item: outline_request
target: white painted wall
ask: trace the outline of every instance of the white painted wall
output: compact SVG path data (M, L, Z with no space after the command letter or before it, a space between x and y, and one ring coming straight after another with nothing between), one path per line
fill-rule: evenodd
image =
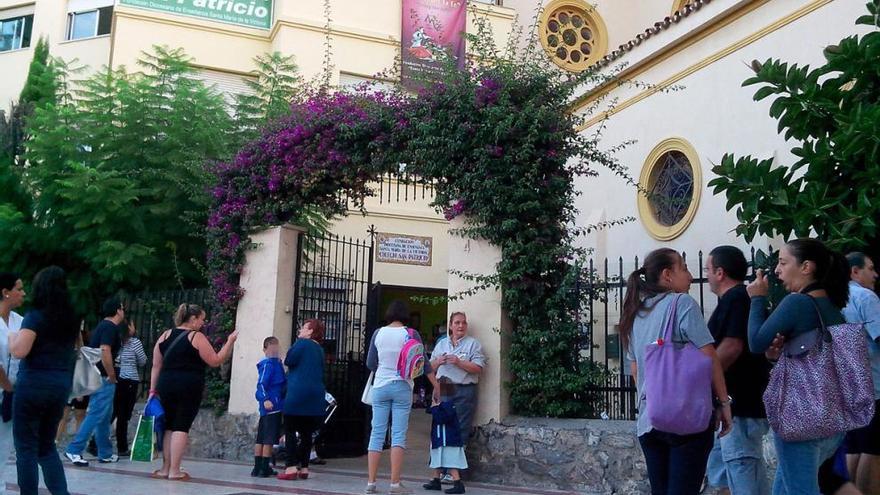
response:
M791 62L817 64L823 61L821 48L855 32L854 20L864 10L861 2L836 0L681 80L681 90L656 94L612 115L602 140L607 148L631 138L638 141L617 155L622 163L629 167L633 176L638 178L644 161L654 146L665 138L677 136L688 140L699 153L703 174L702 200L693 223L679 238L667 243L653 240L639 221L586 237L581 243L597 248L597 256L625 257L625 271L632 269L632 259L660 246L669 246L695 255L700 249L707 251L716 245L726 243L744 246L746 242L732 233L738 222L734 213L725 211L726 197L713 195L706 185L714 176L709 169L727 152L764 158L774 156L784 163L794 162L788 150L793 146L777 134L775 121L768 116L769 101L757 103L751 99L756 87L741 88L741 83L752 74L747 64L754 59L781 58ZM805 0L774 0L754 12L637 77L641 81L657 83L697 63L805 6L815 2ZM576 187L585 193L576 201L580 212L578 224L588 224L599 218L610 219L638 215L636 191L606 170L600 170L599 178L580 178ZM641 91L622 89L612 93L623 101ZM768 239L759 239L752 244L764 248ZM690 269L697 275L695 259ZM681 33L669 33L668 40ZM639 58L638 49L632 55Z

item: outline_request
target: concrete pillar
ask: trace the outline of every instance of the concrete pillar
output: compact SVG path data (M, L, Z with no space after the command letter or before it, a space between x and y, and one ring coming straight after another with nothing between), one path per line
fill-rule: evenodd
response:
M279 339L282 356L291 343L293 323L294 291L298 245L298 235L303 229L286 225L265 230L251 236L256 248L247 251L244 269L241 275L240 283L245 292L238 305L235 327L240 331L233 353L230 391L229 412L233 414L248 414L257 412L258 406L254 397L257 375L256 364L263 358L262 341L271 334Z
M449 312L462 311L466 313L468 320L469 334L480 341L487 360L479 385L478 406L474 420L474 425L483 425L493 419L497 422L509 414L509 394L505 384L511 380L507 360L510 338L510 323L501 305L501 290L490 290L478 291L475 295L449 302L448 306ZM449 254L449 266L450 272L457 270L474 274L492 274L501 256L500 249L487 241L463 238L450 233ZM474 284L450 273L449 277L448 294L451 296L473 287ZM465 222L461 216L450 221L450 230L463 227Z

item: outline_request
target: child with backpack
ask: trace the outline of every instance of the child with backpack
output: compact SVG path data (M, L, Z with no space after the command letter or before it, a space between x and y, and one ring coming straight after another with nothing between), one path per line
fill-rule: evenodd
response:
M453 486L444 492L448 494L465 494L465 488L460 476L460 469L468 469L459 421L454 404L450 398L455 396L455 386L446 376L439 379L441 396L447 400L433 402L426 412L432 415L430 466L433 470L433 478L427 483L423 484L424 489L432 491L438 491L442 490L440 477L444 469L452 476Z

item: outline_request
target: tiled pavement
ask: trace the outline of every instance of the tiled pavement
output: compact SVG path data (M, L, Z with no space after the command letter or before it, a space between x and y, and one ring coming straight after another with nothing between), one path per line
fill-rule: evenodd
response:
M279 494L318 495L350 495L363 493L365 481L364 470L352 470L332 467L336 460L328 460L328 465L311 467L312 474L308 480L284 481L273 479L256 479L249 476L251 466L235 462L186 459L183 468L193 476L189 482L180 482L150 479L150 472L159 466L158 460L151 464L124 460L114 464L93 464L87 468L77 468L66 463L65 468L71 495L256 495ZM561 495L567 492L510 487L477 483L467 483L467 492L472 494L491 495L512 494ZM18 493L18 488L15 484L15 469L13 463L8 463L5 474L7 491L12 494ZM420 486L424 478L406 475L403 481L418 493L438 493L424 491ZM385 478L380 477L379 484L380 493L388 493L387 474ZM365 459L360 459L365 469ZM387 465L382 468L387 473ZM49 493L41 488L41 493Z

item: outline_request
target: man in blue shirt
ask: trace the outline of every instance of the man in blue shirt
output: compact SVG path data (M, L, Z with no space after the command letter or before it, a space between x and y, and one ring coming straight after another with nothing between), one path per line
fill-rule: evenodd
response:
M873 261L863 253L854 252L847 255L851 270L850 293L848 303L842 312L849 323L863 323L868 341L875 392L876 405L875 410L880 411L880 299L873 290L878 276ZM872 422L866 427L848 433L847 438L848 449L847 464L852 479L863 493L880 493L880 412L875 412Z

